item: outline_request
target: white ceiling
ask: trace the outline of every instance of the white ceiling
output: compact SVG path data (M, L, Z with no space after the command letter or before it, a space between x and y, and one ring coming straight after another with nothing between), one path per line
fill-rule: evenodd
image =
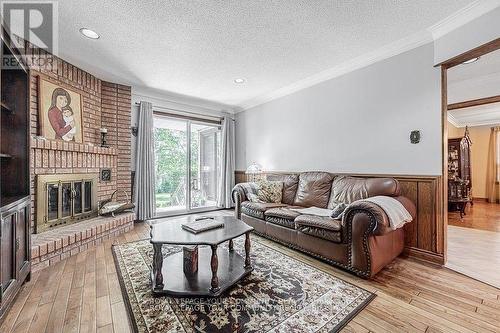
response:
M480 57L478 61L468 64L464 64L449 68L447 77L448 81L448 103L450 104L475 99L500 95L500 51L495 51Z
M500 95L500 49L483 56L476 62L469 64L464 64L453 67L448 72L448 102L449 104L487 97ZM449 111L448 118L456 127L491 125L495 125L500 124L500 103L494 103L473 107Z
M473 0L366 0L335 1L329 0L301 1L269 0L251 1L197 1L65 0L59 2L59 54L65 59L104 79L165 92L190 96L232 106L247 106L252 101L348 61L425 30L474 2ZM102 36L99 40L84 39L79 32L80 27L92 28ZM246 84L237 85L232 80L242 77L246 79Z

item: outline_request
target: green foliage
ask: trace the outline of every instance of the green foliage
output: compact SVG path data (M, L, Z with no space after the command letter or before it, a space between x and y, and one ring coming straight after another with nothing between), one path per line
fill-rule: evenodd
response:
M155 153L156 161L155 160L156 172L156 193L171 193L177 188L185 172L186 164L186 142L185 133L161 128L154 128Z
M186 156L187 152L187 139L185 131L181 131L162 128L154 128L155 153L157 206L165 207L179 204L175 199L176 192L179 200L186 200L183 196L185 183L186 179L185 174L187 166ZM195 181L198 176L199 162L198 163L199 145L199 138L197 133L193 132L191 139L191 176ZM168 194L168 196L163 196L160 194Z

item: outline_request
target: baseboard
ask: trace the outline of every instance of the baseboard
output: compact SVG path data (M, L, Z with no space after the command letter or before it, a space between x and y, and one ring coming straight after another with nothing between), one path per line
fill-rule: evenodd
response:
M473 197L472 200L476 202L488 202L488 199L486 198Z
M421 260L432 263L433 264L441 265L441 266L445 264L445 262L444 255L420 249L419 248L405 247L404 251L403 252L403 256L405 256Z

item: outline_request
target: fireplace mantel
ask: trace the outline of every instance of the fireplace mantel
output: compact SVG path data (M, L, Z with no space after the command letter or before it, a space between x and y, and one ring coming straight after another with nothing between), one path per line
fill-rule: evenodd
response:
M86 153L106 155L117 155L117 150L113 147L102 147L94 145L86 144L71 142L67 142L60 140L54 140L48 139L41 137L32 137L31 147L34 149L41 149L52 150L65 151Z

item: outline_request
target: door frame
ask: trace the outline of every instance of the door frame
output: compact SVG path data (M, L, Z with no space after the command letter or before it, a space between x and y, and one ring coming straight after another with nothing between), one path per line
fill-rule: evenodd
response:
M441 188L442 188L440 204L440 211L442 212L443 226L442 235L444 262L445 264L447 260L447 238L448 216L448 139L448 123L447 116L449 110L456 109L459 104L464 104L468 107L498 102L497 96L462 102L458 103L448 104L448 96L447 73L448 69L459 65L468 60L496 51L500 49L500 38L491 41L438 64L434 66L439 67L441 71L441 105L442 139L442 169Z
M221 124L210 120L196 119L191 117L175 116L177 115L160 112L154 112L153 114L157 116L185 122L186 126L186 171L186 181L185 185L186 195L186 199L185 208L183 209L172 210L159 213L156 213L156 206L155 209L155 218L171 217L189 214L192 213L204 212L220 210L222 208L215 206L191 208L191 182L192 178L191 173L191 124L200 124L213 127L221 130ZM154 120L153 122L153 128L154 126Z

